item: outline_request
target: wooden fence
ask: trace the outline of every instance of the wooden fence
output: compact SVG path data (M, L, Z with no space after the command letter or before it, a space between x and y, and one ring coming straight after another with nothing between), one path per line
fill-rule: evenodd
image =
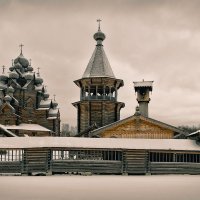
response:
M13 149L0 149L0 173L19 173L23 174L42 173L54 174L59 173L83 173L88 172L94 174L127 174L131 175L142 174L200 174L200 152L188 151L148 150L140 150L136 149L131 150L123 149L86 149L62 148L49 147L47 148L35 148Z

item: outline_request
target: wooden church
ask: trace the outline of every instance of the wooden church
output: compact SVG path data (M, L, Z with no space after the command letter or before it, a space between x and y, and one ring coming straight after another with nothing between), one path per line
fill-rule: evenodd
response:
M78 132L77 137L0 137L0 173L17 173L30 175L34 173L55 174L69 174L73 173L78 174L121 174L125 175L148 174L200 174L200 132L198 131L187 135L177 128L149 117L148 112L148 105L150 101L150 93L153 89L153 81L148 81L134 82L134 88L137 95L138 106L134 115L124 119L120 120L120 110L124 107L124 103L118 101L118 89L123 86L123 80L119 79L115 77L105 53L102 45L105 35L101 30L99 25L98 31L94 34L94 38L97 42L96 47L82 78L75 81L75 83L80 89L80 101L73 103L77 110L77 116ZM25 133L32 136L35 129L43 127L43 132L36 132L37 136L45 135L45 129L50 130L50 134L58 135L59 125L59 113L56 102L48 99L48 95L42 83L43 81L39 75L39 72L35 75L31 66L23 56L21 51L20 56L15 60L8 78L4 73L0 77L0 97L1 101L0 108L0 130L9 136L20 135L26 128L30 129ZM11 128L14 127L15 131Z
M23 56L22 47L24 45L20 45L21 49L20 55L15 59L13 61L12 65L9 69L8 76L5 72L5 67L3 67L3 72L0 76L0 135L3 136L45 136L60 136L60 115L58 107L58 103L54 100L49 99L49 95L46 88L43 84L43 80L40 76L39 67L37 73L35 73L30 61L29 61Z
M106 55L102 44L106 37L100 28L100 23L98 30L93 36L97 43L93 54L81 79L74 81L76 85L81 89L80 101L73 103L73 104L77 109L77 118L78 136L93 137L135 138L158 139L166 139L173 138L179 134L183 134L181 130L177 128L159 121L149 118L148 113L148 106L150 99L150 93L153 88L153 81L148 81L134 82L134 87L137 94L137 99L139 106L134 115L120 121L120 110L126 105L122 102L118 102L118 89L123 86L123 80L116 78Z

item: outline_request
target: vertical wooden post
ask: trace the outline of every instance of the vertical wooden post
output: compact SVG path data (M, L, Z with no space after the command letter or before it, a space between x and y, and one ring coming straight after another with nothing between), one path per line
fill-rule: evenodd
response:
M95 88L96 94L95 99L98 99L98 95L97 94L98 90L98 86L96 84Z

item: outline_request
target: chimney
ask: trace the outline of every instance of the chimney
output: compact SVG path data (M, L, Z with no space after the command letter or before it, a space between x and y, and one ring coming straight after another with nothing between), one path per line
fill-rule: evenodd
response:
M142 115L146 117L148 117L148 104L150 100L150 94L148 94L152 91L153 87L153 81L144 81L144 80L140 82L132 82L134 83L134 87L135 91L137 94L137 100L139 105L139 109L141 114Z

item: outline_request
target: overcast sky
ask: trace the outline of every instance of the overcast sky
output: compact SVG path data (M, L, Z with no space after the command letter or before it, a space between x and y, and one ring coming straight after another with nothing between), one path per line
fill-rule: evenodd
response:
M106 34L106 38L104 42L104 48L113 70L116 77L124 80L125 86L119 90L119 101L125 102L126 106L121 111L121 119L134 114L137 103L135 94L133 88L133 81L150 80L154 80L154 86L149 107L150 117L176 126L184 124L193 125L200 125L200 119L200 0L194 0L104 0L99 1L93 0L23 0L0 0L0 65L11 66L11 59L15 58L20 54L19 47L20 42L24 44L23 53L26 58L31 58L33 67L35 68L40 67L41 75L44 79L44 84L46 85L52 99L55 93L60 108L62 123L69 123L76 126L77 116L76 109L70 104L79 100L80 96L79 88L72 81L81 78L92 54L95 47L95 42L92 35L97 31L97 24L96 19L101 18L102 22L101 29Z

